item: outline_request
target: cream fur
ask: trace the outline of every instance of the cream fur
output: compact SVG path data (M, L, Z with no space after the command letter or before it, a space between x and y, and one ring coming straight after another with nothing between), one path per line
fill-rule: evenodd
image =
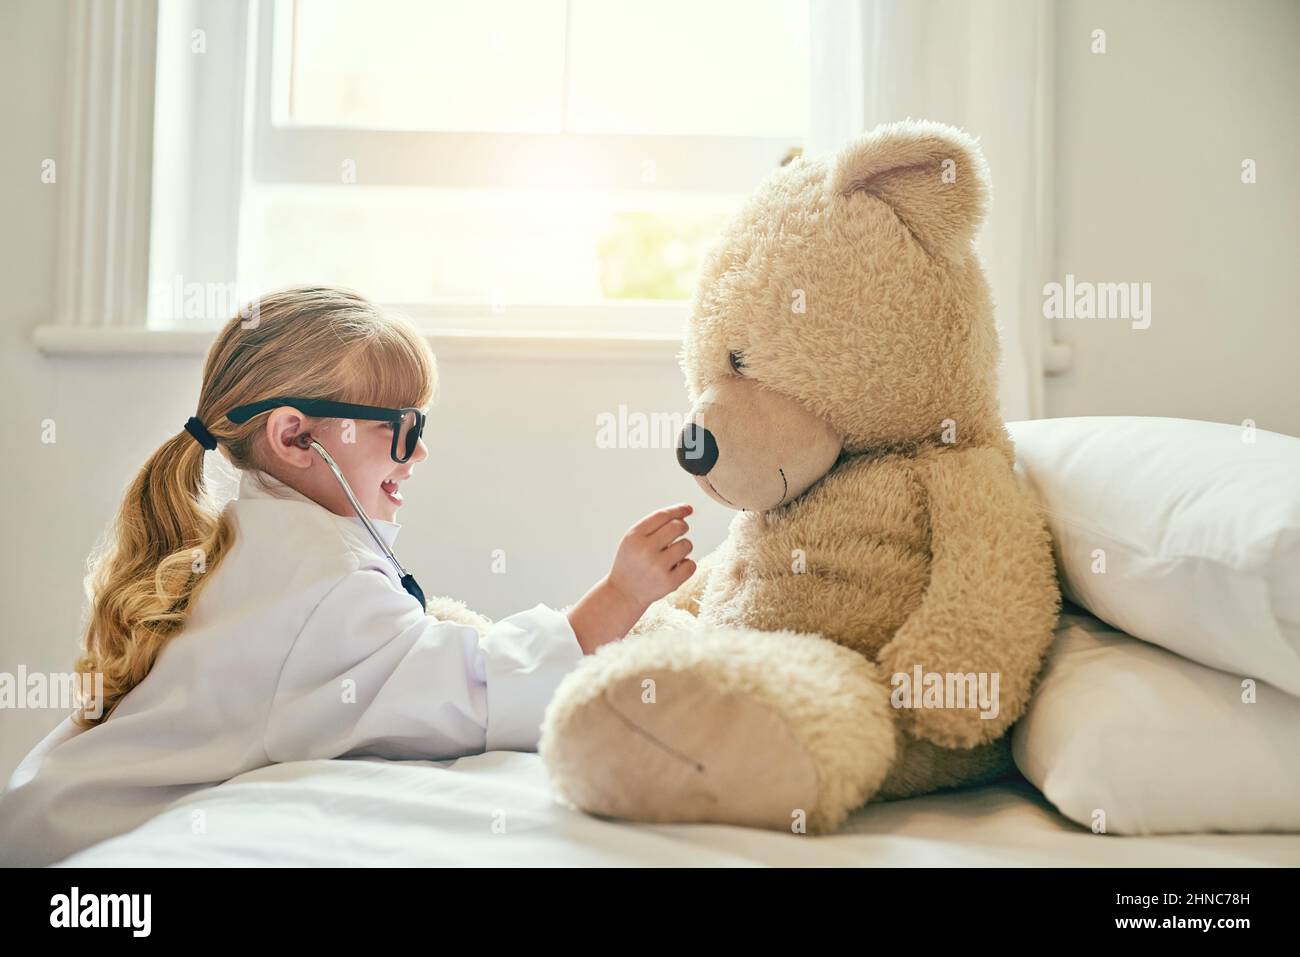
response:
M469 625L479 631L480 635L485 634L490 628L493 622L488 618L467 608L462 601L446 597L431 597L426 602L426 614L443 621L449 621Z
M727 538L678 592L652 607L627 640L603 648L562 683L546 713L540 750L561 796L589 812L643 820L709 820L828 832L860 804L992 779L1010 770L1005 731L1024 710L1050 639L1059 603L1049 538L1040 514L1013 477L1013 449L997 409L997 343L989 292L972 243L987 202L987 172L977 146L966 134L937 124L909 122L877 128L834 155L799 161L771 174L720 239L704 266L681 361L694 409L691 424L709 429L718 453L706 476L716 498L740 507ZM892 708L890 678L918 667L927 673L998 674L997 716L983 719L976 708ZM790 496L775 495L788 475L803 476ZM659 697L643 702L635 693L647 678Z

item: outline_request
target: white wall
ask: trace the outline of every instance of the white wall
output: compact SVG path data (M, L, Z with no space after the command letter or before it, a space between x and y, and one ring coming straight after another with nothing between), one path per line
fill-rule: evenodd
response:
M53 397L67 382L54 368L38 359L29 341L29 329L50 314L53 301L57 187L40 184L40 161L58 155L63 82L61 65L67 48L65 4L25 4L6 0L0 24L0 130L5 145L0 150L0 189L3 193L3 230L0 234L0 391L6 409L0 437L3 548L0 554L0 672L14 673L20 663L34 670L69 669L75 649L80 588L76 574L79 547L88 541L82 485L69 470L68 445L44 446L39 443L39 422L55 404ZM6 776L40 732L56 724L61 716L46 712L0 711L0 776Z
M1077 348L1075 369L1047 385L1050 415L1138 413L1237 421L1251 416L1263 427L1300 434L1300 353L1296 316L1297 131L1294 120L1296 6L1289 4L1070 4L1060 10L1058 271L1099 280L1139 279L1154 282L1154 322L1145 332L1102 323L1063 325L1058 333ZM116 506L121 490L145 457L192 413L200 378L200 359L47 360L31 347L31 329L53 316L55 226L61 187L40 184L40 162L59 155L67 18L66 3L4 1L0 27L3 231L0 242L0 391L8 421L1 433L4 550L0 555L0 670L62 671L72 667L84 609L81 581L86 555ZM596 414L615 410L674 411L685 405L679 371L671 363L444 361L440 404L430 424L431 457L410 489L398 552L429 592L452 594L495 617L538 602L567 604L606 571L618 536L635 517L667 501L693 501L698 555L720 541L731 514L701 497L667 450L597 450L594 443ZM54 712L0 711L0 777L61 717ZM1260 184L1240 187L1235 172L1244 155L1259 160ZM1094 25L1106 27L1111 52L1095 59L1086 49ZM507 575L489 573L491 551L506 549ZM41 444L41 421L56 421L58 442Z
M1296 97L1300 89L1300 5L1292 0L1142 0L1068 1L1057 9L1056 276L1100 281L1152 282L1152 323L1145 331L1111 320L1057 320L1057 335L1075 350L1073 370L1046 383L1047 415L1120 414L1162 415L1232 422L1254 419L1259 427L1300 436L1300 169ZM1247 186L1239 182L1242 159L1257 160L1258 183ZM1107 53L1088 52L1095 28L1106 29Z

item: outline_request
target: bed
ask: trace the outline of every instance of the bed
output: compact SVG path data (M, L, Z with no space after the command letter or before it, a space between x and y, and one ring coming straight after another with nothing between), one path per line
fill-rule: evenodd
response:
M1193 867L1300 865L1300 834L1208 834L1147 837L1099 836L1063 817L1024 779L862 808L833 836L811 837L718 825L645 825L604 820L567 809L556 800L540 758L534 753L496 751L444 762L355 759L294 762L262 768L182 799L143 826L67 858L60 867L227 866L1144 866Z

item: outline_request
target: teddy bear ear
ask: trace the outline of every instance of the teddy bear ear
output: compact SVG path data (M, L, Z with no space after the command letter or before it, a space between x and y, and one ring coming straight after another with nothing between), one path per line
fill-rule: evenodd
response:
M851 142L834 157L830 183L835 193L847 198L860 191L873 195L890 205L919 242L931 255L942 250L958 250L969 243L985 215L988 190L988 170L977 141L958 129L938 123L910 120L878 127Z

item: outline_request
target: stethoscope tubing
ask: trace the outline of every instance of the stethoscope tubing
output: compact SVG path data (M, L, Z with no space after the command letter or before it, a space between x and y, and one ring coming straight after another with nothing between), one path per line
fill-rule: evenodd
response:
M319 442L313 440L310 445L321 456L340 484L356 513L380 548L397 569L400 577L404 578L409 575L408 571L403 567L382 537L378 533L370 519L361 506L342 472L332 457Z

